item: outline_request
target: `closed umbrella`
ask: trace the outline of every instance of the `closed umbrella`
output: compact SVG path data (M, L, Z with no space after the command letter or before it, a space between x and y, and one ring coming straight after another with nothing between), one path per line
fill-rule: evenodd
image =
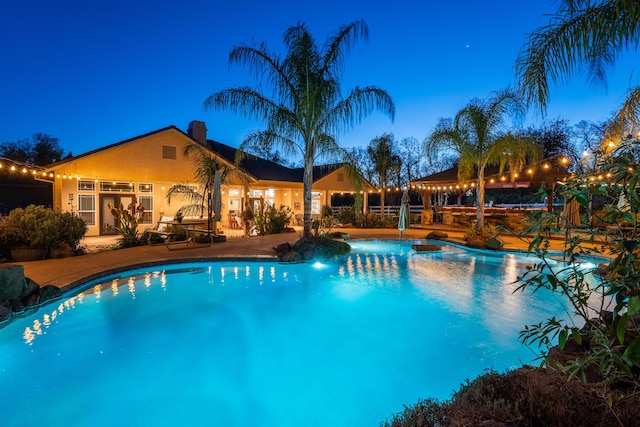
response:
M214 215L213 218L215 227L214 230L217 230L217 222L221 221L222 215L222 207L221 184L221 179L219 170L215 170L214 179L212 199L212 206Z
M404 230L409 228L409 200L408 191L405 187L401 200L400 210L399 214L398 227L400 235L400 238L402 238L402 234Z
M561 215L564 218L566 227L570 228L581 225L580 214L580 203L574 199L568 202L565 201L564 209Z

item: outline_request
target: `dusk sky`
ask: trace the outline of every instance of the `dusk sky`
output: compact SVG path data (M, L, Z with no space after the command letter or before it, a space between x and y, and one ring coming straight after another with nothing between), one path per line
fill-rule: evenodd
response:
M398 141L408 136L423 140L441 117L451 117L473 97L486 97L491 92L514 84L514 62L527 34L548 22L546 15L556 11L555 1L498 0L445 2L406 0L387 2L329 0L321 2L287 1L246 1L148 0L76 1L21 0L3 2L0 12L0 142L20 140L40 131L59 138L61 146L75 155L171 125L186 131L191 119L206 121L209 138L236 147L247 133L263 126L232 114L203 111L203 101L210 93L226 88L256 84L246 70L228 66L228 54L234 45L266 41L270 50L283 53L282 34L287 27L304 21L320 44L341 25L363 18L369 26L370 40L359 42L346 58L343 93L356 86L375 85L389 92L397 105L395 122L375 114L339 139L343 146L365 146L373 137L392 131ZM547 119L567 118L572 125L581 120L605 120L622 101L629 84L637 82L632 72L639 55L626 52L609 75L608 86L589 86L583 75L572 78L571 84L553 89ZM540 116L530 115L529 124L540 120Z

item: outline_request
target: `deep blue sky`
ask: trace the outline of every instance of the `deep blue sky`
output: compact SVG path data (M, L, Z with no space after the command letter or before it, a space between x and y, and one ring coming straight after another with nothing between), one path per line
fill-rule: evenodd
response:
M59 138L63 148L78 154L173 124L185 131L191 119L206 121L209 137L236 147L248 131L262 126L227 113L204 112L202 104L207 95L222 88L255 84L252 78L244 69L228 67L228 54L235 44L267 41L269 48L283 53L281 35L286 28L298 22L305 22L320 44L341 25L363 18L369 26L370 39L361 43L347 56L343 88L344 92L357 85L374 85L389 91L397 107L395 123L376 114L339 139L344 146L366 145L373 137L391 131L398 140L411 136L421 140L431 131L440 117L451 117L473 97L486 97L490 92L514 84L513 64L527 34L548 21L544 16L557 8L552 0L464 0L456 2L401 0L390 2L327 0L322 2L288 1L109 0L103 1L10 0L0 6L0 136L0 142L19 140L40 131ZM564 117L572 122L606 119L621 101L630 81L632 62L628 54L610 75L608 88L587 86L583 77L574 78L571 84L554 90L547 118Z

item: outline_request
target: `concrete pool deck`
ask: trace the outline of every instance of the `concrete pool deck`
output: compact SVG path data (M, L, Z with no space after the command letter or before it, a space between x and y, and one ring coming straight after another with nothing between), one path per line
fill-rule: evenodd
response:
M87 237L81 243L90 253L74 257L17 263L24 266L25 276L33 280L40 285L54 285L66 291L80 285L84 282L107 274L132 268L178 261L196 261L212 259L245 258L275 258L273 247L278 244L288 242L292 244L301 237L301 229L295 232L264 236L246 237L229 237L226 242L214 243L209 246L204 245L194 248L170 250L164 245L142 246L124 249L108 249L117 243L117 237ZM389 239L398 239L399 233L397 229L366 229L342 228L335 230L349 234L352 239L378 238ZM450 241L462 243L463 230L431 228L412 228L403 232L403 240L423 240L430 231L439 230L448 233ZM499 235L505 243L503 250L526 250L528 243L510 235ZM550 250L563 250L564 239L552 239Z

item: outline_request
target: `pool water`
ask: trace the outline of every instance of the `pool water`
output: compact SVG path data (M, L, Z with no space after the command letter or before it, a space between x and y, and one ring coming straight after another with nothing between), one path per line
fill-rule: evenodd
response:
M489 369L502 370L533 362L534 353L519 343L518 332L524 326L564 312L555 300L514 292L516 277L535 260L516 254L487 254L444 245L441 252L418 254L411 250L409 241L355 241L351 255L340 261L312 264L282 264L266 261L219 261L157 266L107 277L86 286L83 292L45 306L31 316L16 320L0 331L0 410L3 426L176 426L373 426L421 398L447 399L461 383Z

